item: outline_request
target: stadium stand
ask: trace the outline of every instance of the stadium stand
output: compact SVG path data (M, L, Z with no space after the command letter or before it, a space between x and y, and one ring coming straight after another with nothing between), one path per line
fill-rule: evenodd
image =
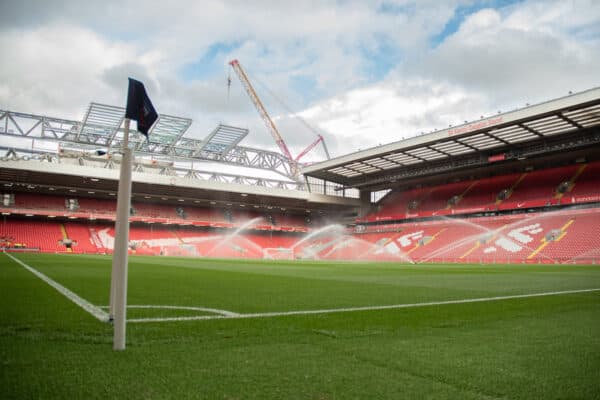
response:
M74 242L72 247L72 251L76 253L98 253L98 248L92 239L91 234L90 227L84 224L69 222L64 224L66 236Z
M114 201L102 199L84 198L78 198L79 207L79 211L100 214L112 214L116 213L116 202Z
M304 180L278 181L274 187L257 178L228 180L204 176L196 181L191 170L185 176L186 184L178 188L185 164L194 164L200 142L181 141L180 146L194 145L179 154L190 162L177 165L168 159L172 153L163 153L165 161L138 159L138 193L134 193L131 209L130 252L137 254L209 257L355 259L426 262L519 263L596 263L600 261L600 190L599 116L600 88L438 131L303 167ZM6 249L29 248L45 252L111 253L113 249L117 183L111 166L116 159L96 158L84 151L63 155L63 173L50 172L37 153L21 159L15 150L2 159L2 224L0 242ZM86 167L90 172L101 167L105 173L83 178L77 169ZM176 141L184 131L169 132ZM306 184L310 192L300 192L299 184ZM247 191L238 181L257 188ZM321 216L324 211L332 212L333 218ZM102 194L96 198L80 194ZM376 203L375 197L388 193ZM67 135L60 140L76 140ZM295 188L283 193L290 184ZM81 150L90 144L81 142Z
M43 209L48 210L63 211L67 210L65 202L66 198L63 196L57 196L45 195L41 199L39 195L27 193L19 193L14 195L14 206L19 209L30 210Z
M132 207L133 215L157 218L177 218L178 216L175 210L175 207L166 205L158 204L136 202L132 203Z
M526 174L516 186L509 198L500 204L500 209L514 209L532 207L539 207L552 205L559 203L555 197L556 189L561 182L568 181L577 169L577 165L567 166L568 167L555 168L531 172Z
M393 191L391 192L381 200L376 210L369 213L367 219L372 220L406 218L418 215L417 211L421 202L427 196L429 189L416 188L408 191Z
M422 262L519 262L595 262L600 248L600 241L596 235L590 235L590 230L600 222L600 210L594 208L579 210L562 210L551 212L528 213L464 219L457 218L395 225L395 230L403 233L399 236L393 233L387 236L388 242L395 241L395 246L412 259ZM371 241L372 234L365 234L365 239ZM381 239L381 234L374 236Z
M599 176L600 178L600 162L586 164L578 177L571 182L569 191L562 196L562 203L577 203L596 202L600 201Z
M417 209L420 216L427 216L434 213L439 214L443 210L449 210L455 208L460 203L462 198L476 182L459 182L440 186L429 190L427 196L421 200L421 203Z
M382 199L379 205L362 220L366 222L399 220L409 218L442 215L475 213L498 210L515 210L564 204L600 201L598 177L600 173L600 162L589 164L573 165L524 173L502 175L479 180L448 184L433 187L412 189L392 192ZM564 192L560 193L562 187Z
M190 220L210 222L226 222L224 214L220 210L208 208L198 207L185 207L186 219Z
M600 237L588 233L600 225L600 208L570 209L564 205L597 201L600 195L598 180L600 162L579 164L530 172L510 174L391 193L382 200L377 210L369 215L370 220L386 221L386 225L372 225L357 233L329 230L304 242L305 232L314 232L305 216L271 212L267 214L252 210L234 210L137 202L133 203L134 217L146 217L161 223L133 223L130 230L130 250L136 254L255 258L289 256L300 258L341 259L367 258L377 260L431 262L594 262L600 258ZM88 217L104 215L114 219L115 201L109 199L77 198L26 193L14 193L14 205L2 209L18 214L29 215L34 211L44 215L60 212L65 216L80 219L53 222L5 217L0 234L6 247L30 247L46 252L103 253L113 251L114 229L111 223L84 222ZM522 212L536 207L540 212ZM496 215L482 216L482 212L491 212ZM243 224L251 224L240 231Z
M503 197L500 193L508 193L518 180L521 174L510 174L506 175L486 178L476 181L469 191L463 197L455 209L459 212L475 212L492 210L496 208L497 204L501 202Z
M29 221L18 219L5 219L0 225L0 238L5 238L5 247L10 249L21 248L37 249L42 252L65 252L66 248L58 242L64 238L61 228L62 224L53 222L39 221Z
M392 261L443 262L536 262L587 263L600 261L600 237L588 234L600 224L600 209L589 209L502 215L491 217L465 218L450 218L393 224L383 228L384 232L351 233L347 231L323 234L304 242L305 235L273 231L257 231L253 229L236 233L233 229L200 228L150 224L131 225L130 233L131 253L142 254L223 257L263 258L274 249L293 250L293 257L327 259L367 259ZM115 229L109 225L75 222L57 223L41 221L29 221L6 219L0 231L0 238L10 238L4 242L6 247L28 247L47 252L105 253L112 250ZM66 239L73 240L72 250L67 249L60 241Z

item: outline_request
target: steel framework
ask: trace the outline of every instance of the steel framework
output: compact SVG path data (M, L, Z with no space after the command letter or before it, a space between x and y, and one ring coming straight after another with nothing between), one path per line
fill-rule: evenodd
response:
M130 142L135 148L137 159L134 168L141 169L150 164L164 166L162 173L220 182L231 182L299 190L304 190L304 183L296 181L290 161L280 153L238 145L248 133L247 129L220 124L203 140L183 136L191 125L191 119L161 115L151 131L147 142L142 135L132 135ZM94 155L109 153L103 160L105 168L113 168L115 158L110 156L114 149L120 149L123 136L122 124L125 112L125 108L95 103L91 103L82 121L71 120L4 110L0 110L0 148L5 151L4 158L42 158L54 162L60 162L64 158L77 158L80 164L91 162ZM217 171L208 168L207 163L219 163L238 167L234 173L222 168ZM43 143L53 143L58 146L57 150L38 148ZM262 177L258 170L268 171L272 177ZM98 163L100 159L94 158L93 162Z

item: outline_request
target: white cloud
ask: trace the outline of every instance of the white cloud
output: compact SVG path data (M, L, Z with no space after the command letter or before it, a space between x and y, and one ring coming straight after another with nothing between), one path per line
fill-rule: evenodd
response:
M495 10L482 10L468 17L458 31L427 56L424 65L410 65L412 73L422 73L461 85L469 90L486 92L499 105L523 106L525 102L536 102L564 95L569 91L579 91L600 84L596 67L600 61L600 48L597 38L587 41L578 39L572 34L573 26L567 22L570 18L577 19L581 13L596 15L595 20L600 25L600 7L584 8L574 2L558 2L554 4L532 2L524 4L521 8L512 8L510 13L503 15ZM590 28L585 24L580 27L580 34Z
M600 7L587 2L557 2L555 7L547 2L532 2L513 6L505 10L483 9L467 17L456 32L434 49L423 48L421 56L405 60L382 82L349 91L321 102L304 112L305 116L339 139L334 151L339 154L397 140L417 134L458 124L501 110L505 111L531 103L565 95L570 91L579 91L600 85L597 67L600 61L600 50L597 32L600 25Z
M473 92L468 92L458 86L424 79L406 80L390 80L383 83L351 91L341 96L337 96L305 111L302 115L326 131L340 139L338 146L333 150L338 154L344 150L351 151L370 147L399 140L444 127L450 124L460 124L465 118L473 119L473 108L488 108L485 97Z
M175 4L157 0L85 2L66 0L48 6L46 2L27 0L0 5L0 47L4 58L0 72L0 108L71 118L81 118L90 100L119 105L124 103L126 76L142 78L160 112L194 119L190 134L203 138L220 122L251 128L245 145L276 149L275 143L235 77L228 98L226 80L229 59L238 57L253 79L260 80L325 136L334 156L475 118L483 114L539 101L600 85L597 69L600 59L600 4L595 0L551 1L524 1L507 7L483 9L466 16L456 32L432 46L432 37L442 32L459 4L471 2L407 1L325 1L291 2L269 1L179 1ZM281 108L262 88L256 87L266 106L295 155L315 139L315 135ZM214 69L209 72L193 74L195 66L209 54ZM304 78L311 86L297 87ZM191 76L181 74L188 67Z
M4 58L0 72L0 103L4 107L19 111L37 113L54 113L60 117L83 117L82 109L93 99L123 103L123 95L119 96L98 77L106 70L133 57L130 46L120 43L108 43L89 30L73 27L53 25L41 27L31 31L12 31L3 33L0 37L0 47Z

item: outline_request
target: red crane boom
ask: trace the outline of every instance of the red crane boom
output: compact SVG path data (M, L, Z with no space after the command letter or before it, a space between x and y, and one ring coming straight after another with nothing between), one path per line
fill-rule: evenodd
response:
M291 162L295 162L288 148L275 125L267 112L249 80L245 72L242 68L238 60L235 59L229 62L229 63L236 73L250 98L254 104L267 128L273 137L280 150Z
M311 151L317 145L322 142L324 146L324 139L321 135L317 134L318 138L306 148L299 154L297 156L295 159L296 162L299 162L301 158Z

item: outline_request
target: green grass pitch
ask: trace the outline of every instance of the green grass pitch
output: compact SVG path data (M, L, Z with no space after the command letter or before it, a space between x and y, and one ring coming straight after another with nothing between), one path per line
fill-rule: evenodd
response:
M492 399L600 399L600 291L581 292L455 304L441 304L415 307L276 316L269 313L410 304L600 288L600 266L510 265L414 265L375 263L277 262L130 256L128 303L132 306L162 306L129 309L127 331L127 351L112 351L112 326L95 318L6 255L0 253L0 318L1 398L128 399ZM16 254L17 258L97 307L108 305L111 258L103 256ZM196 308L208 308L236 314L259 314L251 318L223 318L202 320L138 322L151 318L214 317L220 314Z

